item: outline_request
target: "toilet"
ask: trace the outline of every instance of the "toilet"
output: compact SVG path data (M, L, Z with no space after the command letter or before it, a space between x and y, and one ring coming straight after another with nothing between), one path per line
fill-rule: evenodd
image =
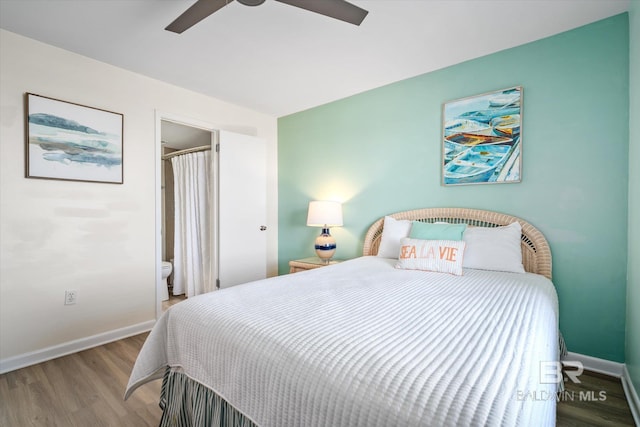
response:
M162 301L165 301L169 299L168 286L167 279L172 272L172 262L162 261L162 287L161 291Z

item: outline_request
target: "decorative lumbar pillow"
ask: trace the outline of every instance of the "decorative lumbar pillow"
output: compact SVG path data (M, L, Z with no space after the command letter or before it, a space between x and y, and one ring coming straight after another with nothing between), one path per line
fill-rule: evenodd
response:
M389 216L385 216L384 221L383 230L377 256L387 258L397 258L400 247L400 240L408 236L412 225L410 220L397 220L394 218Z
M402 238L401 243L399 257L395 267L400 269L419 270L448 273L456 275L463 275L462 270L464 254L466 244L464 241L444 240L425 240L406 238Z
M409 237L414 239L429 240L463 240L463 234L468 225L464 224L434 223L425 223L417 221L413 221Z
M464 233L463 238L467 245L465 251L463 267L468 268L523 273L525 272L522 262L521 235L521 226L519 222L515 222L507 226L490 228L488 227L468 227Z

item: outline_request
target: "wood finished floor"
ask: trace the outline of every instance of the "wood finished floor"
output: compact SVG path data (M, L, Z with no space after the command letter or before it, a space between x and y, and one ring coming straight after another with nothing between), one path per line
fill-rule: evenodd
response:
M158 426L161 414L158 404L160 381L149 383L138 389L128 401L123 401L124 390L135 359L147 335L142 334L88 350L4 374L0 376L0 426L23 427L95 427L102 426L127 427ZM635 426L619 379L586 372L580 378L581 384L567 384L567 393L558 405L558 426ZM602 390L606 393L606 400L585 402L579 399L579 391L597 397ZM573 401L568 398L571 392L576 393Z
M180 295L174 295L170 294L169 299L165 301L162 302L162 312L166 311L169 307L182 301L186 300L186 296L184 294Z
M158 426L161 414L158 402L160 382L156 381L143 386L127 401L123 400L124 391L134 362L147 334L142 334L98 347L0 375L0 426L23 427L96 427L100 426L127 427Z
M569 381L565 382L565 391L561 393L557 411L557 426L567 427L614 426L636 426L624 393L620 379L597 373L585 371L579 378L580 385Z

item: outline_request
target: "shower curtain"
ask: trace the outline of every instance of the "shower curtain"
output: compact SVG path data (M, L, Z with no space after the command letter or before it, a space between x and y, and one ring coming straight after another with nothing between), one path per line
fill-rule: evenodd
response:
M175 200L175 239L173 276L173 295L185 294L189 297L215 290L212 274L211 233L212 229L211 164L211 151L200 151L181 155L171 158L174 176Z

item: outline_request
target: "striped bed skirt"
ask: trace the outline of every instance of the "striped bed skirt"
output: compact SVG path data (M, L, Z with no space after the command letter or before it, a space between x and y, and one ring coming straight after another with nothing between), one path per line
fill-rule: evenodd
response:
M212 390L189 378L183 373L168 367L163 377L160 400L160 406L163 412L159 427L258 427L254 423L228 403Z

